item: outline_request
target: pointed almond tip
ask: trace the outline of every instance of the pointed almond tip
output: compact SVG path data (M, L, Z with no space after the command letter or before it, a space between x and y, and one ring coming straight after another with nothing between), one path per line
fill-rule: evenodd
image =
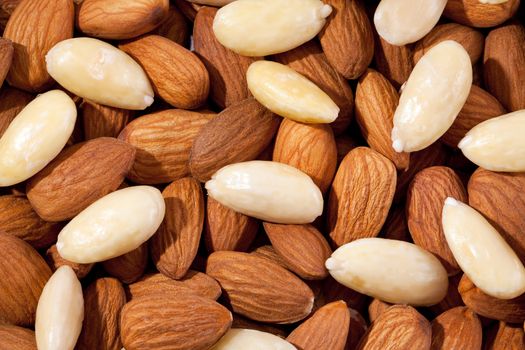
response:
M451 206L455 206L459 205L459 201L451 197L447 197L444 203L446 205Z
M472 137L473 136L467 135L458 143L458 147L459 149L463 149L468 146L469 146L472 141Z
M392 147L396 152L401 153L403 152L403 148L404 148L403 142L399 139L393 139Z
M326 4L322 6L320 10L320 14L322 18L327 18L332 12L332 7L330 5Z
M325 263L325 267L330 271L331 270L337 269L339 265L337 261L333 258L328 258Z

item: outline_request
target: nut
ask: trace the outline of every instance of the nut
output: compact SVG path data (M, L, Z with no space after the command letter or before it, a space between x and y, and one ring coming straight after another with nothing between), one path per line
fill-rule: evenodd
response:
M251 329L231 329L209 350L240 350L247 349L255 345L262 349L296 350L296 348L285 340L273 334Z

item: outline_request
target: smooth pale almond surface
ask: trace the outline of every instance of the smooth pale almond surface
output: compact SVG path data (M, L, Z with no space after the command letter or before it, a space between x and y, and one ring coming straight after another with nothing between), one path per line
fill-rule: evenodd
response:
M35 331L37 346L39 350L73 350L81 330L84 316L84 303L82 291L82 287L71 267L67 266L62 266L53 274L46 284L43 290L38 303L36 314Z
M477 287L487 294L500 299L511 299L525 293L525 268L516 254L494 227L479 213L467 205L450 197L445 200L442 216L443 230L448 244L456 260L461 268Z
M412 152L426 148L438 139L450 128L464 104L469 94L472 83L472 65L468 54L464 48L456 42L448 40L440 43L429 50L418 62L414 68L401 94L399 104L394 115L394 126L392 130L393 148L398 152Z
M297 350L294 346L285 340L273 334L251 329L239 329L231 328L210 350L248 350L246 349L255 350Z
M0 186L9 186L26 180L41 170L54 158L58 155L67 142L73 131L77 114L76 105L67 94L59 90L53 90L40 95L31 102L16 116L0 139Z
M219 42L226 47L239 54L246 56L264 56L288 51L299 46L313 38L320 32L332 10L331 6L325 4L318 0L237 0L223 7L218 11L213 24L213 30Z
M209 195L222 204L240 213L258 218L265 221L287 224L304 224L313 222L323 212L323 198L321 192L308 175L293 167L281 163L265 161L249 161L225 166L212 176L211 180L207 182L205 186Z
M466 157L474 163L488 170L494 171L515 172L525 172L525 110L520 110L515 112L503 115L499 117L490 119L479 124L470 130L460 142L458 146Z
M105 42L97 39L82 37L65 40L55 45L47 54L46 59L48 73L62 86L76 95L104 105L126 109L137 110L142 110L152 104L154 94L150 83L144 71L139 64L124 52Z
M427 306L435 304L442 300L446 294L448 285L448 277L446 271L437 258L425 250L411 243L401 241L378 238L367 238L354 241L338 248L326 262L326 266L332 276L340 283L359 292L391 303L408 304L418 306Z
M60 255L67 260L78 263L93 263L109 259L124 254L137 248L154 234L162 222L165 212L165 203L160 191L154 187L146 186L135 186L119 190L109 194L96 201L80 213L63 228L58 237L57 246Z
M267 61L258 61L251 64L247 72L247 80L249 89L257 101L273 112L281 116L305 123L332 123L337 117L339 112L339 108L326 93L322 91L319 87L302 75L285 65L279 63Z

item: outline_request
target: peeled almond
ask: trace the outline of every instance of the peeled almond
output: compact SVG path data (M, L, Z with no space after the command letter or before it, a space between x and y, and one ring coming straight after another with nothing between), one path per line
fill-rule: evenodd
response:
M73 350L81 331L84 314L84 303L82 291L82 287L74 272L71 267L64 265L57 269L46 284L39 299L36 314L35 333L38 350Z
M440 43L430 49L418 62L414 68L401 94L399 104L394 115L394 126L392 130L393 149L398 152L412 152L424 149L436 141L450 128L466 101L469 94L473 79L472 66L468 53L460 44L454 41L448 40Z
M313 222L323 212L323 198L321 192L309 176L297 169L285 164L267 161L250 161L229 165L222 168L212 176L205 186L210 196L225 206L235 211L270 222L286 224L304 224Z
M251 329L239 329L231 328L210 350L244 350L248 349L257 350L296 350L296 347L285 340L273 334Z
M465 204L450 197L446 199L443 209L442 216L443 231L448 244L456 260L464 272L475 285L486 294L501 299L513 299L525 292L525 268L516 254L494 227L476 210Z
M137 248L155 233L163 220L165 213L165 203L160 191L152 186L135 186L116 191L105 196L95 202L85 209L66 225L59 234L56 246L60 255L65 259L77 263L93 263L110 259L124 254Z
M448 277L445 269L434 255L414 244L402 241L378 238L366 238L356 240L339 247L325 263L330 274L340 283L359 292L390 303L401 304L408 304L416 306L430 306L439 302L446 296L448 285Z
M479 124L470 130L460 142L458 146L466 157L474 163L488 170L494 171L513 172L525 172L525 110L520 110L494 118L493 118Z
M305 77L287 66L279 63L267 61L258 61L251 64L247 72L247 81L249 89L257 101L273 112L279 115L299 122L308 123L332 123L337 117L339 112L339 108L326 93Z
M320 32L332 10L331 6L325 4L319 0L237 0L223 7L217 12L213 25L213 30L219 42L226 47L241 55L248 56L265 56L285 52L297 47L312 39Z

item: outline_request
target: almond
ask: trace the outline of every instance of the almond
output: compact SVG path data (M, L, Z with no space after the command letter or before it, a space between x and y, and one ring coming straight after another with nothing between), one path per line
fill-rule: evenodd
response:
M6 86L0 91L0 137L1 137L15 118L23 109L33 98L31 95L20 90Z
M280 254L278 254L274 247L271 245L266 245L259 247L250 253L252 255L266 259L267 259L276 264L288 270L289 268L286 262Z
M118 137L119 134L124 128L131 118L132 112L129 110L105 106L99 104L88 100L83 100L81 105L83 126L85 139L88 140L94 139L100 137Z
M476 314L471 310L466 307L456 307L445 312L432 321L432 337L431 350L460 349L481 349L482 341L482 326Z
M10 69L12 63L14 51L13 44L9 39L0 38L0 85L1 87Z
M168 14L164 19L162 23L156 29L151 32L151 34L156 34L171 40L180 45L186 47L190 39L191 29L187 20L179 9L174 5L170 5Z
M368 315L370 322L374 322L378 317L392 305L391 303L388 303L376 298L374 298L370 303L368 307Z
M492 4L478 0L448 0L444 12L444 16L454 21L464 25L483 28L496 26L508 20L515 14L519 7L520 0L510 0L497 4Z
M321 294L324 298L326 303L342 300L346 302L348 306L357 310L364 310L366 306L365 303L368 301L366 296L360 293L337 282L334 278L329 275L322 283L321 288Z
M142 276L148 264L148 247L146 242L137 248L127 253L102 262L102 265L107 273L125 283L132 283Z
M438 303L430 307L431 312L435 315L438 316L444 312L448 310L456 307L465 305L462 300L461 296L458 290L459 284L463 274L457 274L457 275L449 277L449 284L447 292L445 298Z
M366 332L368 328L368 324L358 311L357 311L349 307L350 317L350 325L345 349L348 350L356 349L360 341Z
M522 325L510 324L501 321L496 323L495 323L490 327L486 333L485 350L495 350L516 349L525 348L525 334Z
M230 329L210 350L239 350L246 349L255 345L263 349L295 350L296 348L292 345L279 337L269 333L251 329Z
M272 325L254 321L244 317L237 314L233 315L232 329L234 328L251 329L273 334L281 338L285 339L288 333L277 325Z
M186 0L175 0L176 5L181 11L186 18L192 22L194 21L198 11L199 11L204 8L205 8L205 6L190 2Z
M0 339L2 339L2 344L0 344L0 350L36 350L36 344L35 333L31 330L24 328L10 325L6 324L2 324L0 327Z
M14 10L22 0L3 0L1 1L0 2L0 26L3 30L4 29L7 22Z
M398 89L407 81L413 68L412 58L413 52L412 45L401 45L403 46L392 45L378 35L375 35L375 41L374 60L378 71L381 73Z
M269 260L244 253L234 252L214 252L209 256L206 269L206 273L217 280L225 292L234 312L248 317L254 320L272 323L292 323L303 319L311 312L314 298L312 291L307 285L294 275L278 265Z
M78 279L84 278L91 270L94 264L80 264L71 262L61 257L57 250L56 245L53 245L47 250L45 258L48 264L53 272L62 266L66 265L72 268L76 275Z

